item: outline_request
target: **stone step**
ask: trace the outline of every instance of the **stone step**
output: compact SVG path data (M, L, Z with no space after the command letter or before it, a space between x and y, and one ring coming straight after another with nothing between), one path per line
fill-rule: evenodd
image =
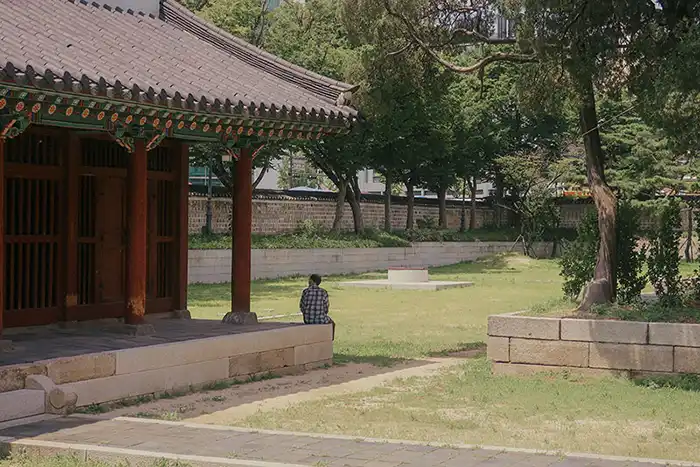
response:
M35 416L45 413L45 394L43 390L22 389L8 392L0 393L0 422L3 422Z

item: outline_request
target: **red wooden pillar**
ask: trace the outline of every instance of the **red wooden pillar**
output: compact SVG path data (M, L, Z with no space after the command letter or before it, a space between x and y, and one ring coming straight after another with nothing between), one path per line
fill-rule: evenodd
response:
M128 199L127 215L128 231L127 267L126 306L126 323L135 325L143 323L145 314L146 285L147 277L147 156L145 139L136 139L134 152L130 154L127 175Z
M235 167L235 174L233 194L233 230L232 271L232 312L237 313L249 313L251 309L250 304L251 273L252 219L252 156L250 148L243 148Z
M3 319L5 308L5 244L4 240L5 202L5 183L4 156L5 140L0 137L0 336L2 335L3 329Z
M184 313L187 309L188 265L188 220L189 198L189 149L187 143L177 143L174 149L178 167L178 179L177 183L178 197L178 224L177 228L178 238L177 244L178 258L178 269L176 273L176 292L174 304L174 310Z

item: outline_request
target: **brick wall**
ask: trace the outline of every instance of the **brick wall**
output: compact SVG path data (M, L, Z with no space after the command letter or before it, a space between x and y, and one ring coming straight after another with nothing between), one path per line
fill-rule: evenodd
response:
M328 228L332 226L335 210L335 202L331 199L306 200L302 199L262 199L253 200L253 233L270 234L294 231L304 219L310 219ZM213 198L213 229L217 234L229 231L231 211L231 200L224 198ZM585 212L595 208L591 205L573 203L559 206L562 228L576 228ZM199 233L206 222L206 199L201 197L190 197L189 228L190 233ZM366 227L384 228L384 207L383 203L367 201L361 204ZM437 224L438 210L436 203L417 200L415 208L415 220L433 219ZM477 208L477 227L493 226L496 222L496 212L492 207L482 205ZM405 229L407 210L405 204L393 203L392 208L392 224L395 229ZM449 202L447 210L447 220L449 229L456 229L460 226L461 207L459 202ZM349 231L353 229L352 212L346 202L342 227ZM652 228L651 216L647 214L642 216L640 222L643 229ZM685 230L687 224L687 212L682 213L682 226ZM695 218L700 220L700 213L695 213Z
M700 324L657 323L578 319L548 318L511 315L489 316L487 353L496 373L509 374L526 374L536 372L561 371L573 371L592 376L603 376L616 375L632 377L654 374L685 373L700 374Z
M253 233L268 234L294 231L304 219L310 219L328 228L332 227L335 211L335 203L331 200L301 200L253 199ZM216 197L213 201L213 229L217 234L229 231L231 211L231 200ZM206 222L206 198L192 197L189 204L189 233L199 233ZM384 228L384 205L376 202L366 202L361 204L366 227ZM437 223L438 209L436 205L415 204L415 221L431 218ZM403 229L406 224L407 206L395 204L392 208L392 225L397 229ZM477 226L480 227L494 224L494 209L480 207L477 211ZM459 228L461 212L457 203L448 205L447 218L449 228L455 229ZM353 230L352 212L346 202L342 226L344 230Z

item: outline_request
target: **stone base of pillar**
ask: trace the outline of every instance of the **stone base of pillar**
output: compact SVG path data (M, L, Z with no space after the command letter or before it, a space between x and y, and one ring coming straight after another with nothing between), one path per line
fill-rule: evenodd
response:
M126 334L133 336L148 336L156 334L155 327L151 324L143 323L145 324L138 324L134 325L126 324L122 328Z
M222 323L240 325L247 325L258 324L258 319L256 313L252 312L228 312L222 320Z
M0 339L0 352L8 352L13 350L14 348L13 344L11 340L4 339Z
M174 310L171 315L172 320L173 319L179 319L190 320L191 318L191 314L189 310L185 309L183 310Z

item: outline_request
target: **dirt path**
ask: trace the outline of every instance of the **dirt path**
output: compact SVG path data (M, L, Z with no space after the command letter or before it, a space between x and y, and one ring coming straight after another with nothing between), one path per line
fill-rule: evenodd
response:
M199 423L228 424L246 417L260 410L274 410L294 404L327 396L368 390L395 379L430 375L439 370L460 364L466 358L472 357L479 353L470 352L447 358L432 358L408 361L389 367L380 367L367 363L354 363L310 371L306 373L233 386L226 389L195 393L168 399L163 398L136 406L119 408L110 411L109 416L127 416L148 417L172 420L190 419Z

